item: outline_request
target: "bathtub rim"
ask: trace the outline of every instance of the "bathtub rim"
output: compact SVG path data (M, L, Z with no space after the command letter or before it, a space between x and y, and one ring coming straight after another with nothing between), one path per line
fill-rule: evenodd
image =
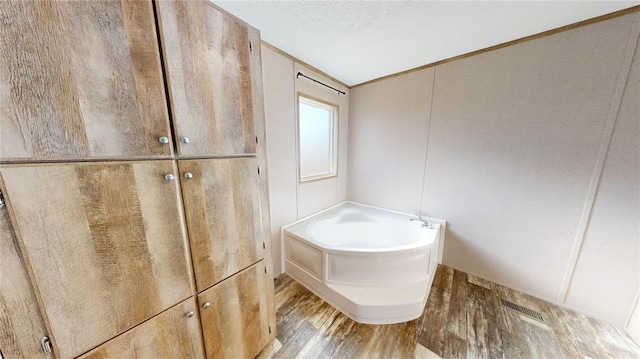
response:
M280 228L280 263L284 274L286 262L285 230L302 222L330 211L346 204L350 204L383 211L405 216L415 218L419 216L423 219L431 221L440 224L439 235L439 245L437 257L437 264L442 264L444 244L445 235L446 233L447 221L443 219L424 216L417 214L412 214L405 212L397 211L353 201L349 201L347 200L304 217L288 224ZM316 249L333 250L330 248L321 247L313 242L314 247L319 247Z

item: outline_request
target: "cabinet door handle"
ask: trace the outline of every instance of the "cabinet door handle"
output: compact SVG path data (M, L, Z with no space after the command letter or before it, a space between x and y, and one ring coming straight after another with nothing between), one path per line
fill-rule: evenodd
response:
M211 305L211 303L209 302L207 302L203 304L202 308L205 309L209 308Z
M188 311L190 312L186 313L186 317L189 318L191 318L196 314L192 311Z
M189 144L190 142L189 138L185 136L186 137L182 137L181 140L181 142L184 144Z
M43 336L41 339L41 344L42 348L45 353L52 353L53 350L51 342L48 336Z
M159 137L159 142L163 144L168 144L169 142L169 138L165 136L161 136L163 137Z
M176 177L172 174L166 174L164 178L168 181L173 181L175 178Z
M191 179L195 176L190 172L188 172L184 174L184 177L187 179Z

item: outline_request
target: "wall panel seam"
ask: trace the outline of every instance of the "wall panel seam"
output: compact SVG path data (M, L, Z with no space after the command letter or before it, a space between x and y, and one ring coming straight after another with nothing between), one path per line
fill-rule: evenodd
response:
M419 214L422 215L424 208L424 196L427 178L427 165L429 149L430 141L430 137L431 125L433 109L435 93L435 86L437 66L434 66L433 72L431 92L430 105L428 118L427 131L427 139L425 149L425 154L423 168L422 191L421 190L420 203Z
M569 259L556 301L564 304L572 282L578 260L581 252L596 196L599 188L599 184L620 108L634 57L637 42L640 35L640 13L636 13L636 18L628 41L623 62L607 116L599 150L580 219Z
M627 329L630 327L633 315L636 310L640 310L640 288L634 298L636 298L635 299L627 315L627 318L625 322L625 329Z

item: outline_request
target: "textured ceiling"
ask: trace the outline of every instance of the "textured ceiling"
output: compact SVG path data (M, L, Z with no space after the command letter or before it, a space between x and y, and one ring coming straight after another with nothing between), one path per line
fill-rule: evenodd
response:
M263 40L350 86L388 75L535 34L640 4L639 1L378 1L212 1L216 4L260 30Z

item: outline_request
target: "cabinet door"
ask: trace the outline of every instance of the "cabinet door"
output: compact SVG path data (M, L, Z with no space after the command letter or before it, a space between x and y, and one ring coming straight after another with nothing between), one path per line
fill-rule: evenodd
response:
M116 359L127 358L172 359L204 358L204 351L200 327L195 300L192 298L178 305L139 325L80 357L79 359L104 359L111 358Z
M185 211L195 273L197 290L201 291L263 258L264 252L262 240L257 178L257 166L255 158L234 158L230 159L184 160L179 162Z
M52 358L52 354L45 354L40 343L42 337L47 335L45 327L18 247L6 208L0 208L0 324L0 354L5 358Z
M33 274L36 291L40 293L44 310L49 322L61 359L79 355L192 295L191 275L184 229L180 213L176 181L165 180L165 174L176 172L172 160L123 163L89 163L11 166L0 168L6 187L7 202L13 213L16 233L25 250L24 254Z
M181 156L251 154L256 150L256 134L254 129L255 113L252 88L252 68L260 67L260 61L251 61L252 57L259 57L259 53L252 48L260 46L259 32L236 18L221 11L207 1L158 1L157 7L170 95L179 153ZM188 138L188 143L181 141L183 137Z
M269 326L267 302L265 290L266 286L265 267L262 260L254 265L233 276L198 295L198 301L201 308L201 319L207 358L215 359L222 358L253 358L262 350L269 341Z
M147 1L0 1L0 18L4 19L0 36L0 150L3 161L31 159L68 159L114 157L165 157L172 154L172 145L159 142L161 136L171 137L152 3Z

